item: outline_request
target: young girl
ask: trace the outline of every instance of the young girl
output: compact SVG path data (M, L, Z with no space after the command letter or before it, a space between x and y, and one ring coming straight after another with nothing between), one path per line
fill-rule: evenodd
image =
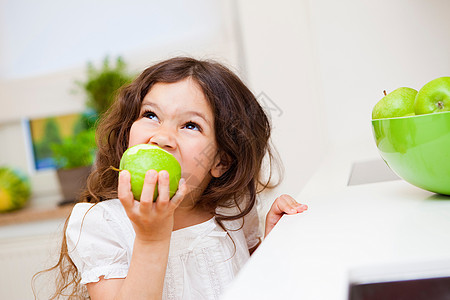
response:
M269 142L271 128L267 116L253 95L237 76L219 63L180 57L164 61L148 68L133 82L122 90L117 99L100 123L97 131L98 152L94 170L88 180L88 187L82 198L83 202L76 205L66 223L61 255L58 265L61 271L61 284L57 293L81 297L85 286L91 299L217 299L261 241L255 202L258 193L270 186L270 178L264 183L262 163L266 152L272 164L273 155ZM181 165L182 175L177 193L169 200L169 174L165 171L149 170L146 175L140 203L133 199L130 186L130 175L128 171L114 172L110 167L118 167L122 155L127 148L139 144L157 145L174 155ZM283 214L295 214L307 209L286 194L275 199L266 219L265 236L269 233ZM155 203L151 200L157 182L159 195Z

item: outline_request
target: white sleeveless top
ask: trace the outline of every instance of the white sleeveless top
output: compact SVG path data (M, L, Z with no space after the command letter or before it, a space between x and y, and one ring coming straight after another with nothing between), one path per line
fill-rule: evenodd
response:
M237 273L249 257L249 249L257 245L261 235L256 207L247 215L243 226L241 220L223 222L233 240L226 233L217 223L214 218L199 224L172 232L167 269L164 282L163 299L217 299ZM126 277L130 264L135 236L132 224L119 199L114 199L101 202L95 205L88 203L79 203L73 208L66 231L67 243L69 254L81 275L81 283L98 282L102 275L105 279Z

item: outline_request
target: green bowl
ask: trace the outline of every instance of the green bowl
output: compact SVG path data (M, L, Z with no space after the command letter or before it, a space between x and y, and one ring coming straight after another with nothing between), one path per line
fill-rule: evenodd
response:
M433 192L446 195L450 195L450 112L428 114L405 117L372 120L372 128L378 149L382 157L389 167L400 177L406 181L420 188Z

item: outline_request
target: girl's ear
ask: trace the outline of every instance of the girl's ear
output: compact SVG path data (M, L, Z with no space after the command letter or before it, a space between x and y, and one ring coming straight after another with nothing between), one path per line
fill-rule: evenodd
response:
M210 172L212 176L217 178L221 176L230 168L231 164L231 160L229 156L227 154L223 153L217 153L217 154L214 160L214 163L210 171Z

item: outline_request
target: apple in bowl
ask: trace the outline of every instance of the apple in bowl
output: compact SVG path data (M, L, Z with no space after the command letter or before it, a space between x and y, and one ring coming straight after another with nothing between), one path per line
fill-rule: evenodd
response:
M381 156L387 164L397 175L413 185L432 192L446 195L450 195L450 83L450 77L441 77L429 82L420 89L414 100L414 115L374 118L371 123L377 147ZM410 99L404 99L402 103L411 103ZM404 110L408 111L410 107Z

